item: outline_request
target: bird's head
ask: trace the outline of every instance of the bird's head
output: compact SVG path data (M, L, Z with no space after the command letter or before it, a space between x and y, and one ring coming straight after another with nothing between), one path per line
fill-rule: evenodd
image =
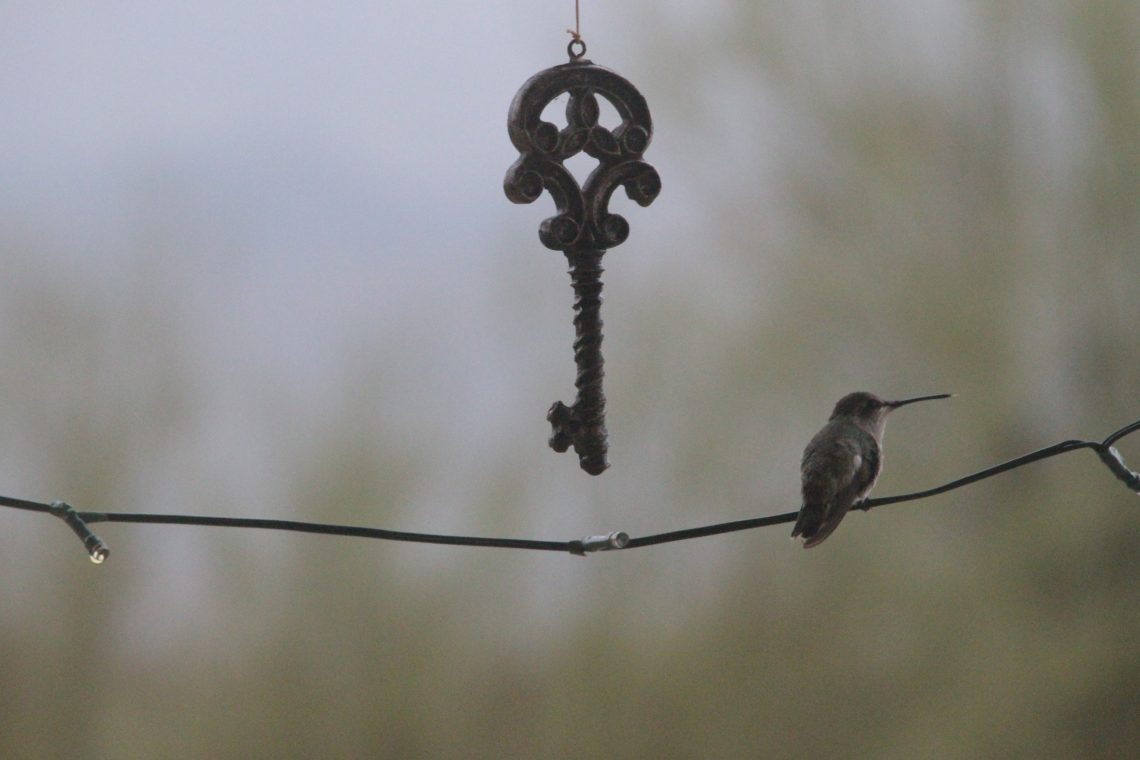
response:
M835 406L831 416L831 420L846 418L872 428L877 428L881 426L887 414L897 408L920 401L949 398L952 394L940 394L928 395L893 401L885 401L870 393L861 391L848 394L839 400Z

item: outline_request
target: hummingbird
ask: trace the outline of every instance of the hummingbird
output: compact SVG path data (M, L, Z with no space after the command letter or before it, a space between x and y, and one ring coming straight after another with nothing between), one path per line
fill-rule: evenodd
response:
M868 392L854 392L843 397L837 402L827 424L813 437L804 450L801 467L803 501L791 537L803 537L805 549L818 545L834 531L850 509L866 498L876 483L882 467L882 441L886 417L894 409L920 401L949 398L952 394L935 394L894 401L885 401Z

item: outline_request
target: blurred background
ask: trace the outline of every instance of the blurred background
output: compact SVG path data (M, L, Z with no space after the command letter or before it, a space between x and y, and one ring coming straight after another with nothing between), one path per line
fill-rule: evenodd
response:
M647 157L663 178L661 197L645 210L615 195L632 234L605 258L606 381L612 469L595 479L546 446L548 405L573 398L571 292L564 257L539 245L536 228L554 204L511 205L500 184L516 153L506 137L506 107L528 76L564 61L574 3L150 2L0 4L0 493L90 509L312 520L419 531L565 540L620 529L639 535L796 509L801 449L843 393L864 388L889 397L954 391L955 400L913 407L892 420L880 496L928 487L1066 438L1099 438L1140 416L1140 277L1140 5L1126 1L584 2L581 27L592 60L625 75L648 98L657 130ZM1033 465L940 497L851 515L823 547L804 553L784 526L590 557L175 526L97 525L113 556L94 568L69 530L48 516L0 509L0 731L8 757L1128 757L1140 749L1140 504L1086 451ZM1140 462L1140 435L1119 444L1134 469Z

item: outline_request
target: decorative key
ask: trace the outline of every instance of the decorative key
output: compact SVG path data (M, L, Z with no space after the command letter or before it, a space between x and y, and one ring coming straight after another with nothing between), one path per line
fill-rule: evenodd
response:
M512 203L534 203L545 189L552 196L558 213L540 223L539 238L547 248L564 252L569 263L575 298L575 354L577 398L571 407L557 400L546 415L553 429L549 444L555 451L563 452L573 445L583 470L595 476L607 469L607 436L604 413L601 301L601 259L607 249L625 241L630 229L622 215L608 213L609 198L620 185L637 204L647 207L658 195L662 184L656 170L641 158L652 137L651 119L645 99L631 83L613 72L584 59L585 45L577 36L568 47L571 62L541 71L523 84L511 104L508 117L509 138L521 154L507 172L503 187ZM563 163L582 150L599 162L581 187ZM567 126L561 130L540 118L547 104L565 92L569 97L566 109ZM612 131L599 124L598 95L610 102L621 117L621 124Z

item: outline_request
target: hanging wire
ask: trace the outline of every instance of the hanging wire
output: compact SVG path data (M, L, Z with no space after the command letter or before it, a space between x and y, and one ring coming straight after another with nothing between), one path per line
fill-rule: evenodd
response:
M573 30L566 30L572 36L574 40L581 40L580 27L580 4L579 0L575 0L575 26Z
M285 530L320 534L447 545L569 552L579 556L598 551L634 548L787 523L796 520L797 511L633 538L621 530L574 540L562 541L447 535L396 531L374 528L269 519L77 511L65 502L43 503L0 495L0 506L55 515L64 521L82 541L92 561L99 564L109 556L109 548L87 525L102 522L164 524ZM854 508L865 510L880 506L932 497L1046 458L1082 449L1092 449L1109 470L1131 490L1140 494L1140 474L1128 468L1113 443L1140 429L1139 420L1114 432L1102 441L1067 440L932 488L912 493L864 500Z
M575 25L574 29L566 29L572 38L567 47L567 51L572 61L576 61L584 56L586 52L586 45L581 36L580 29L580 4L579 0L575 0L574 16L575 18Z

